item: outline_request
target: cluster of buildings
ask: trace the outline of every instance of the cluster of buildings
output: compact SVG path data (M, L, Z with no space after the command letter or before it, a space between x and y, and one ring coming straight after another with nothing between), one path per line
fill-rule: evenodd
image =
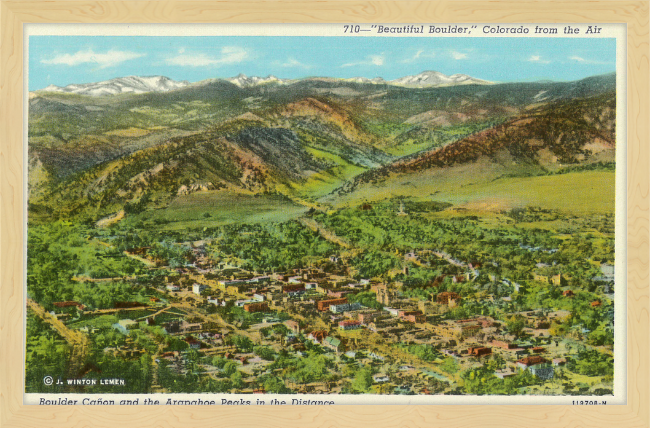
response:
M486 315L460 319L449 319L445 315L464 302L457 286L433 294L429 300L404 297L399 284L351 278L340 256L331 256L324 265L282 272L256 273L223 263L213 266L202 252L198 252L192 267L179 270L180 275L167 280L158 288L180 301L186 301L200 311L211 305L222 308L239 307L260 324L229 332L207 327L205 322L190 322L182 317L159 324L167 334L179 337L190 348L212 355L236 355L234 349L223 344L227 333L245 334L251 337L264 325L283 324L288 333L277 342L266 343L277 350L288 347L294 352L304 352L304 343L299 343L300 338L335 354L352 359L362 351L367 358L380 364L393 358L390 349L397 344L428 345L444 358L454 358L462 369L479 365L486 359L498 355L506 362L506 368L495 373L499 377L504 378L515 375L519 370L526 370L543 380L552 379L557 368L565 363L564 350L551 340L549 329L553 322L560 322L570 314L565 311L545 312L533 311L517 313L524 322L523 334L529 340L521 340L509 333L503 322ZM439 257L462 272L437 278L431 286L435 287L445 281L449 284L461 284L475 280L484 268L481 263L460 261L441 251L429 251L425 254L412 251L404 255L405 266L424 263L425 257ZM533 273L533 280L550 286L566 287L567 277L561 273L549 273L548 266L538 266L539 270ZM145 324L151 325L157 321L152 319L121 319L112 327L126 335ZM264 368L266 362L258 360L253 371L250 361L257 361L254 355L238 356L240 364L255 373ZM381 351L366 349L365 338L371 335L383 344ZM364 305L357 297L359 292L374 295L376 303ZM391 376L379 372L372 379L377 385L391 382ZM79 302L56 302L55 307L85 309ZM182 365L183 354L167 352L163 357ZM502 277L500 282L518 292L520 285ZM613 267L603 266L603 277L613 277ZM569 299L573 296L573 291L567 288L562 294ZM107 351L122 355L126 349L115 348ZM152 300L152 305L162 306L162 302ZM601 301L594 301L591 306L599 306ZM408 268L400 271L408 276Z

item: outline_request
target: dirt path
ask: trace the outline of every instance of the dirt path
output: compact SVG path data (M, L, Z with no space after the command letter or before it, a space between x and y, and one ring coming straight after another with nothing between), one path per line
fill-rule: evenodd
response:
M71 347L69 370L70 376L76 376L79 372L84 363L86 357L88 353L90 342L87 336L80 332L75 330L71 330L55 317L51 315L40 305L31 299L27 299L27 305L34 313L47 323L65 339Z
M344 248L349 249L354 249L354 246L348 242L343 238L340 237L333 232L328 230L323 226L317 222L311 219L304 218L300 218L298 221L306 227L314 231L319 233L323 238Z

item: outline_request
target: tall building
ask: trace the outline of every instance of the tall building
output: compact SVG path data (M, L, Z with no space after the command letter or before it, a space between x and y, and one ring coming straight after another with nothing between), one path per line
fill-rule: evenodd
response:
M381 304L385 306L390 305L391 299L391 295L386 284L378 284L372 287L372 291L373 291L377 294L376 300Z

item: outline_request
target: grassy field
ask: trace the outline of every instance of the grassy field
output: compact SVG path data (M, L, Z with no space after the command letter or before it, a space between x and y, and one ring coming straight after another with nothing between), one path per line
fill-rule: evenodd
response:
M280 196L267 195L263 196L257 196L241 193L225 191L207 191L177 197L166 208L149 211L131 217L127 217L126 221L135 223L142 221L153 225L162 230L173 230L194 229L232 223L243 222L249 223L282 222L296 218L303 214L307 209L306 207L296 204Z
M499 178L500 172L498 168L487 168L475 163L473 168L466 166L454 168L451 175L448 169L433 170L422 173L390 177L382 183L362 185L353 192L344 196L337 201L331 196L323 200L339 207L358 204L364 201L377 201L392 197L402 197L416 196L423 200L431 200L451 203L457 208L463 208L469 211L492 211L497 212L519 207L532 206L577 214L598 213L613 213L615 208L615 173L610 171L587 171L555 175L528 177L511 177Z
M451 203L472 205L481 204L498 206L504 204L518 207L529 206L535 206L543 208L580 214L587 213L613 213L615 208L614 200L615 174L611 172L592 171L549 176L506 178L497 180L491 183L480 183L466 186L455 191L441 192L440 197Z

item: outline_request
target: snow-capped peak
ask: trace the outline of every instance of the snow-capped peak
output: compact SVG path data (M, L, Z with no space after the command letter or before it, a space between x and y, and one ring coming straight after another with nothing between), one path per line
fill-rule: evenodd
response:
M71 93L94 96L101 96L131 93L164 92L182 88L191 84L187 81L175 81L164 76L127 76L100 82L83 84L71 84L64 87L50 85L40 91ZM491 84L491 82L476 78L463 74L454 74L449 76L436 71L425 71L419 74L387 81L380 77L371 78L361 77L354 77L340 80L359 83L372 84L385 84L417 88L472 84ZM223 79L240 87L245 88L272 83L282 85L291 84L301 79L282 79L270 74L265 77L247 76L243 73L234 77ZM339 79L330 79L334 81Z
M51 85L41 90L52 92L61 92L95 96L112 95L128 93L165 92L176 89L182 88L191 84L187 81L175 81L164 76L146 76L142 77L136 76L128 76L100 82L84 84L73 84L62 87Z
M379 77L372 78L372 79L364 77L354 77L345 79L347 81L358 83L382 84L385 84L386 82L383 78Z
M275 83L284 84L290 81L286 79L280 79L273 75L269 75L265 77L261 77L253 76L249 77L242 73L234 77L224 79L240 87L249 87L269 83Z
M477 79L464 74L455 74L448 76L442 73L435 71L425 71L419 74L411 76L406 76L390 81L391 84L415 87L428 87L448 85L471 84L490 84L491 82L480 79Z

